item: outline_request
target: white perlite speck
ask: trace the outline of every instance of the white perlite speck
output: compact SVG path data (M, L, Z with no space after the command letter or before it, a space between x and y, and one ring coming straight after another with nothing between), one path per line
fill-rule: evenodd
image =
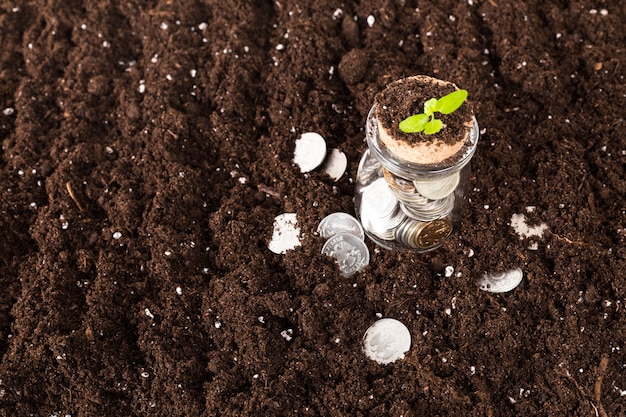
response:
M286 329L281 332L281 337L282 337L287 341L291 341L292 339L293 333L293 329Z

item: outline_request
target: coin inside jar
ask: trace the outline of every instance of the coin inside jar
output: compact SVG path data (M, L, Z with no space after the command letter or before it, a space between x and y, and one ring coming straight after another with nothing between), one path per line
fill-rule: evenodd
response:
M362 190L362 200L360 216L364 227L368 232L373 234L384 240L393 240L395 235L395 229L403 219L404 215L399 208L398 202L384 178L379 178L373 182Z
M428 223L417 221L408 217L396 228L396 239L406 246L413 248L421 248L417 243L416 238L424 227L428 224Z
M453 229L452 224L449 219L438 219L428 223L423 227L417 230L413 238L415 246L422 249L428 249L436 247L450 235Z
M375 158L371 158L369 149L364 152L363 156L360 161L358 171L361 174L357 180L359 184L364 185L368 184L376 177L378 172L382 167L380 163Z
M406 193L415 193L415 186L411 181L395 175L392 172L385 168L383 168L383 175L390 188Z
M413 183L416 190L422 195L432 200L436 200L449 196L456 188L460 181L460 174L457 172L449 176L432 180L414 180Z
M426 222L446 217L451 213L454 208L454 195L450 194L449 196L438 200L429 200L425 203L419 204L409 204L405 202L401 202L400 205L401 210L408 216L416 220L422 221Z

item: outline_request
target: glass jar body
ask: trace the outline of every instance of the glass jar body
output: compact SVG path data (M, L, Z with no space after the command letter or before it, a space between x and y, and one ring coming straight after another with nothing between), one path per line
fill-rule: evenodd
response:
M413 163L391 153L380 140L373 106L367 121L366 137L368 147L362 155L356 177L355 202L356 213L368 237L380 246L389 249L424 252L436 249L459 227L462 215L462 209L470 187L470 161L475 151L478 139L478 126L475 119L465 144L458 154L437 164L427 165Z

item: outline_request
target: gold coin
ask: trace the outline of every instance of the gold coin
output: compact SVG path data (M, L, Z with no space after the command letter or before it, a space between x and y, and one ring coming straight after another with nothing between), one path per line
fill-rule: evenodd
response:
M395 175L391 172L385 168L383 168L383 175L390 188L404 192L409 193L415 193L415 188L414 184L410 181Z
M419 248L426 249L433 248L437 246L447 238L452 233L452 225L450 221L446 219L439 219L430 222L423 227L414 238L415 243Z

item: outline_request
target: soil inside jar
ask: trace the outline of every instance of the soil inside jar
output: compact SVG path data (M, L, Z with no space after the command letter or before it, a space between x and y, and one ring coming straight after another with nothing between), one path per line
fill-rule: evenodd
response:
M457 89L454 84L422 76L409 77L392 83L376 96L376 117L380 124L388 133L393 140L405 142L409 145L427 143L436 146L440 144L453 145L464 139L472 122L473 114L471 103L467 100L457 110L450 114L435 113L435 117L443 121L444 126L440 132L432 135L428 135L422 132L416 133L406 133L399 129L399 123L410 116L424 112L424 103L431 98L441 98Z

